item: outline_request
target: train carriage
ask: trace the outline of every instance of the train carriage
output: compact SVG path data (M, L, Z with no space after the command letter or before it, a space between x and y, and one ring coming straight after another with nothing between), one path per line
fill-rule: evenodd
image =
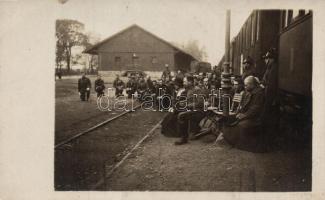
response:
M236 36L232 39L229 52L231 63L232 73L240 76L243 72L243 67L242 63L245 57L249 56L254 59L256 74L261 79L265 71L265 64L262 55L266 53L269 49L274 48L278 51L278 83L280 108L282 112L281 119L287 127L293 128L292 132L299 138L305 140L306 138L311 139L312 109L312 92L311 88L312 80L312 12L309 10L254 10L249 16Z

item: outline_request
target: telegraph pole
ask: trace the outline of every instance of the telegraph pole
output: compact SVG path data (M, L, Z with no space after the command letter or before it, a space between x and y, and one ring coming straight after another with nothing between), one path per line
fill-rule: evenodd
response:
M229 114L229 97L231 86L232 88L231 82L230 63L229 49L230 43L230 14L231 14L230 10L227 10L226 13L226 25L225 44L225 55L224 59L223 68L221 76L221 86L224 94L222 99L223 101L223 114L224 116L228 116Z

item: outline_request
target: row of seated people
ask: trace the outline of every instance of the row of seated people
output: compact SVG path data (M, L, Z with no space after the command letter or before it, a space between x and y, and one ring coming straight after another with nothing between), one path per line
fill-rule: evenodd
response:
M222 137L231 144L239 148L254 151L257 149L256 145L258 144L256 134L260 128L262 123L262 118L264 106L264 89L260 85L257 78L249 75L245 80L245 90L239 92L236 90L234 96L239 97L238 106L235 108L233 103L230 110L234 111L230 115L226 117L222 115L221 111L223 106L222 102L228 98L222 98L223 97L220 91L214 97L217 99L211 98L211 90L204 88L195 88L193 79L189 77L184 79L183 83L179 81L175 81L175 95L173 107L168 110L172 113L167 115L162 124L162 131L163 135L181 137L180 141L175 141L175 145L187 144L189 137L190 128L189 124L194 125L194 132L198 132L193 138L203 135L195 127L206 118L212 119L216 123L214 127L222 127L222 130L214 130L218 134L222 132ZM234 89L235 89L239 89L235 80ZM228 104L230 105L230 100Z

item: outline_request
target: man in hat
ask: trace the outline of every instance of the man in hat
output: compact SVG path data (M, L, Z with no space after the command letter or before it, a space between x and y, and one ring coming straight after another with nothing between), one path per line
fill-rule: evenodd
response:
M246 77L251 76L255 76L254 62L252 58L249 55L248 57L244 59L243 64L243 71L242 78L244 81Z
M97 97L100 97L104 95L104 91L105 87L104 82L101 78L101 75L98 75L96 80L95 81L95 90L97 93Z
M89 78L87 78L85 73L83 73L81 78L78 81L78 90L81 101L88 101L89 99L90 94L91 82Z
M265 108L264 112L266 112L270 111L271 106L273 105L277 94L278 82L278 77L277 73L278 71L278 67L275 58L275 51L276 50L272 49L266 53L263 57L265 61L266 65L266 70L264 74L261 83L263 88L264 86L265 90L265 96L266 100L265 104Z
M266 70L262 79L261 83L262 87L264 87L265 98L265 102L263 111L262 116L262 121L264 126L267 131L265 140L268 141L273 142L276 136L275 134L277 131L278 121L279 107L276 102L276 99L278 87L278 66L276 60L276 56L275 49L272 49L266 53L263 57L265 61L266 65Z

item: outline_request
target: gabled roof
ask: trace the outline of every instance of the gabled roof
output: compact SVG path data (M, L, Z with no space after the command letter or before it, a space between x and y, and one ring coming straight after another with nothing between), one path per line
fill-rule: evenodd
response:
M194 56L187 52L186 52L178 47L155 35L144 29L136 24L134 24L118 32L98 43L92 46L91 46L83 51L83 53L93 54L97 54L96 50L97 50L98 46L99 47L110 40L111 40L121 34L131 29L136 27L137 28L148 34L166 44L176 50L191 57L195 60L199 60L194 57Z

